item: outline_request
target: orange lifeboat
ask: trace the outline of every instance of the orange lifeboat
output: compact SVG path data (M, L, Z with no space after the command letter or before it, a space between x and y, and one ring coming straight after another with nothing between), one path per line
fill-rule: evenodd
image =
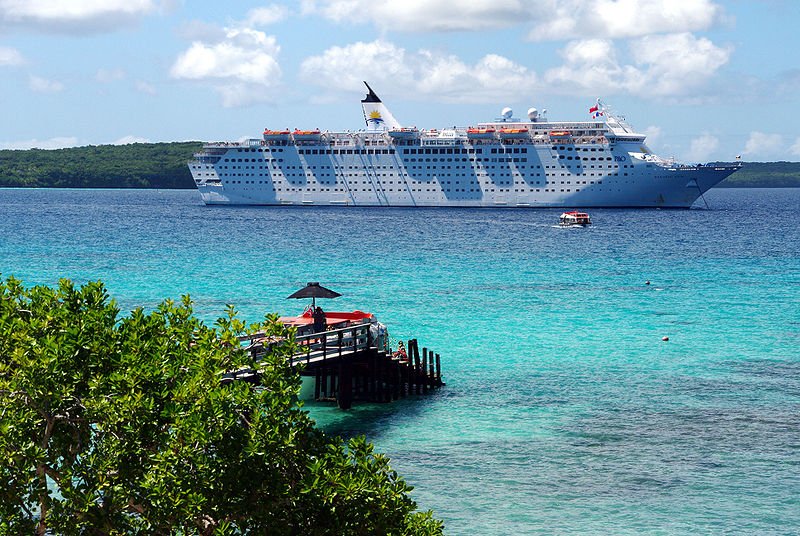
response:
M503 128L499 130L499 137L502 139L523 139L528 137L529 133L527 129L523 128Z
M470 139L487 139L494 138L496 133L495 129L491 128L471 128L473 127L467 129L467 137Z
M264 140L288 140L290 134L289 130L285 130L281 131L265 129L263 135Z
M295 141L317 141L321 139L321 133L318 129L314 130L297 130L297 129L292 132L292 136Z

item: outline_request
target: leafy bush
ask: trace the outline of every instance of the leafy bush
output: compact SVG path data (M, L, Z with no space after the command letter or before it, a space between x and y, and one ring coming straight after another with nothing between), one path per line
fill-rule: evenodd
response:
M212 329L195 318L188 296L178 303L166 300L149 314L139 308L123 319L101 282L89 283L79 288L63 279L57 288L40 287L27 288L11 277L0 285L0 534L385 534L441 534L444 526L428 512L418 512L407 485L363 437L344 442L321 433L295 400L301 381L286 359L297 349L293 336L271 315L263 324L246 327L232 309ZM277 340L258 364L239 345L237 336L259 329ZM238 381L220 382L222 372L257 367L261 372L258 386Z

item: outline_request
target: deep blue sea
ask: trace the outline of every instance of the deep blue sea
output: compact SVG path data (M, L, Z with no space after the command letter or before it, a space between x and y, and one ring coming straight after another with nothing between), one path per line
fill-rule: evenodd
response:
M327 309L372 311L387 325L393 339L415 337L441 354L446 386L436 394L383 405L361 405L346 413L322 404L306 406L318 423L333 434L366 434L414 487L413 498L445 520L448 534L800 534L800 189L713 190L706 195L710 210L591 210L592 228L565 229L555 226L561 210L423 209L371 209L300 207L205 207L196 191L51 190L0 189L0 272L34 284L55 284L60 277L104 281L123 309L152 308L164 298L190 293L200 317L211 322L232 302L247 320L258 321L269 311L296 315L305 303L284 298L311 280L343 293L343 297L323 304Z

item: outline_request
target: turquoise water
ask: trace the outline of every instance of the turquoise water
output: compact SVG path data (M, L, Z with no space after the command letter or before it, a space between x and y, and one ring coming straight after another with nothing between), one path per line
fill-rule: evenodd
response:
M191 293L199 316L211 321L233 302L247 320L260 320L266 312L297 313L305 304L283 298L309 281L319 281L345 296L322 305L341 310L363 309L377 313L394 338L416 337L442 355L446 387L434 395L344 412L320 404L308 408L326 430L344 435L365 433L415 488L414 499L446 521L448 534L792 534L800 532L800 231L796 220L800 190L713 190L705 196L712 210L592 210L594 226L583 230L554 228L560 210L357 209L296 207L248 208L202 206L195 191L104 191L0 189L0 271L30 283L54 284L62 275L80 281L103 279L124 310Z

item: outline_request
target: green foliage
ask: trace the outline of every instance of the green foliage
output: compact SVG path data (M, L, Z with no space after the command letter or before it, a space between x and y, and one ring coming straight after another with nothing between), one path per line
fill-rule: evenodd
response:
M717 187L760 187L765 188L800 187L800 163L796 162L746 162L742 168L720 183Z
M418 512L408 494L411 488L390 468L388 460L361 437L345 443L322 434L295 401L301 381L286 359L297 349L292 335L272 315L262 324L245 327L232 310L211 329L194 317L188 296L179 303L165 301L151 314L138 309L124 319L100 282L78 288L64 279L57 288L39 287L27 288L11 277L0 285L0 534L312 534L442 534L443 525L428 512ZM257 364L239 347L238 335L260 329L277 340L265 358ZM221 381L222 372L257 367L261 372L259 385Z
M203 145L199 142L175 142L171 143L138 143L126 145L103 145L51 150L32 149L28 150L0 150L0 186L32 187L151 188L195 188L187 163L195 152L199 152Z

